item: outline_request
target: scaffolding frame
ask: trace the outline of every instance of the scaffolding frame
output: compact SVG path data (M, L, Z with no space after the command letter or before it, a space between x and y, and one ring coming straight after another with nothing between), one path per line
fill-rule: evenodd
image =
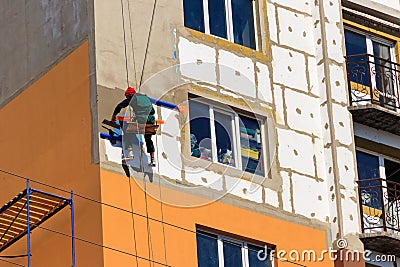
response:
M27 266L31 267L31 232L37 227L67 206L70 206L71 216L71 266L76 267L75 240L74 193L70 190L70 198L67 198L39 190L31 188L29 178L26 182L26 187L23 191L2 207L0 209L0 253L25 236L27 236Z

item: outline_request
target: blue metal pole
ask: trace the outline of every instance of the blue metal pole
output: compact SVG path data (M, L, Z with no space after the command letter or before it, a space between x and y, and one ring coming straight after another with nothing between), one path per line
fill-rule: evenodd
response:
M100 138L110 140L117 140L122 141L122 136L114 136L104 133L100 133Z
M27 235L28 257L28 267L32 266L31 265L31 236L30 217L30 182L28 178L26 182L27 192Z
M150 98L151 102L159 106L171 109L178 109L178 105L177 105L170 103L160 100L154 98Z
M72 255L72 267L75 267L76 265L75 245L75 227L74 208L74 193L72 189L71 192L70 204L71 210L71 237Z

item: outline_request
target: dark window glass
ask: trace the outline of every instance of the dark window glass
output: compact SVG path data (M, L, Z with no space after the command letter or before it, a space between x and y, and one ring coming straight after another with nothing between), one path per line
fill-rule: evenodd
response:
M218 157L218 162L231 166L235 166L234 156L233 155L234 153L232 144L233 140L232 129L232 117L228 115L215 111L214 116L215 127L216 137L216 141Z
M361 190L361 195L362 205L373 208L381 210L382 208L381 187L380 189L381 182L375 178L380 178L379 169L379 157L365 153L360 151L356 151L357 165L358 177L359 181L360 179L359 186ZM372 209L370 213L374 212ZM376 214L377 216L380 214Z
M212 161L212 151L211 132L210 128L209 107L208 105L205 105L192 100L189 103L190 127L191 149L192 156L207 160Z
M385 194L385 199L387 197L385 205L385 218L387 226L395 229L399 229L400 225L400 186L392 182L400 183L400 163L396 162L386 159L384 159L385 172L386 178L386 186L387 186Z
M373 41L373 49L374 55L385 60L390 60L390 47L387 45L377 42Z
M205 32L204 23L204 21L203 0L185 0L183 1L184 11L184 26L201 32Z
M224 266L235 267L242 267L242 255L241 246L240 244L232 243L224 241L223 244L224 264Z
M232 0L232 14L233 22L234 42L250 48L255 49L254 23L252 1L250 0Z
M209 14L210 32L213 36L214 35L224 38L227 38L226 15L225 8L225 0L209 0L208 3Z
M357 164L358 176L359 180L362 180L374 178L378 178L380 177L379 170L379 160L378 156L371 155L360 151L356 151Z
M265 248L252 245L248 245L249 265L251 267L268 267L272 266L271 263L270 259L269 250L268 249L266 254L265 252ZM259 251L262 251L262 253L259 253Z
M366 56L367 52L366 37L363 35L358 34L348 30L345 30L345 36L346 56L348 56L348 70L350 78L350 81L354 82L361 85L370 86L369 77L369 67L367 62L369 61L368 57Z
M386 179L392 181L397 182L395 183L400 183L400 163L396 162L386 159L384 159L385 171ZM399 189L400 191L400 188L398 188Z
M215 235L208 234L201 232L196 233L197 247L198 267L219 267L218 253L218 249L217 238Z
M242 169L247 172L254 173L260 175L264 175L263 164L262 146L261 133L260 127L258 121L244 116L239 116L240 120L239 124L240 132L240 138L242 161Z
M348 30L345 30L345 34L346 54L348 56L362 54L367 54L366 38L364 35L358 34Z
M391 213L390 216L391 219L397 219L394 221L392 223L396 222L400 222L400 186L394 184L391 182L400 183L400 163L396 162L386 159L384 159L385 170L385 174L387 182L387 196L389 204L389 208L388 212ZM392 212L397 211L399 212Z

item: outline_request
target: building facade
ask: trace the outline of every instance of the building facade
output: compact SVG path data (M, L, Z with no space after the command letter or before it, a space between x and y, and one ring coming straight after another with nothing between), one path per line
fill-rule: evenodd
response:
M366 261L366 266L397 266L399 262L399 241L398 237L399 229L398 183L397 174L399 153L397 145L399 136L397 119L399 102L398 98L399 86L399 1L380 2L344 1L343 6L344 29L345 35L347 80L350 98L349 110L352 114L355 140L360 212L361 216L361 240L363 241L365 250L371 252L371 259ZM397 258L387 262L376 262L383 255L395 255Z
M25 179L29 178L33 187L59 195L75 191L75 234L71 232L69 214L63 211L32 231L31 249L31 266L71 266L71 259L76 252L76 266L396 266L400 264L398 190L397 179L398 140L399 38L399 3L367 1L207 0L157 1L93 1L77 0L67 4L62 1L30 1L0 4L4 22L1 31L6 41L1 51L5 64L1 64L0 92L2 125L10 125L0 135L1 203L6 203L25 187ZM151 97L159 127L152 139L156 148L156 167L150 166L143 135L103 124L103 120L111 118L115 106L125 98L124 91L129 86ZM0 266L14 264L27 265L27 257L1 258L8 255L26 255L26 241L24 237L5 250L0 250ZM132 113L128 106L120 115L127 126ZM128 161L123 160L131 146L135 157ZM388 260L377 262L381 255L395 255ZM75 237L75 249L71 248L71 236Z

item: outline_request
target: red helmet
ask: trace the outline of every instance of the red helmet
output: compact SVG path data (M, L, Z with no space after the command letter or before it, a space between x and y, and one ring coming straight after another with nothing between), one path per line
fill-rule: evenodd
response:
M136 90L132 87L128 87L125 92L125 97L127 97L127 98L135 94L136 92Z

